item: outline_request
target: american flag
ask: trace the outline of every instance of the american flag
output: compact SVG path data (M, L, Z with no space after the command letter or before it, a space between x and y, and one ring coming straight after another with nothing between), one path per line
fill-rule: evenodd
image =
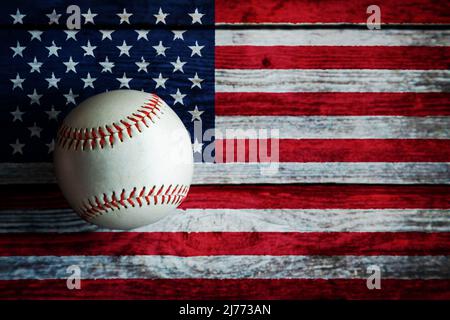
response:
M120 1L76 1L81 10L81 29L67 30L68 8L74 1L2 2L0 13L0 116L0 299L110 298L161 299L450 299L450 291L450 49L450 2L423 0L380 2L382 29L370 31L365 25L371 0L336 1L212 0ZM174 215L149 226L125 232L100 229L83 221L69 208L55 184L51 161L56 131L64 116L84 99L98 93L122 88L157 93L175 110L191 133L195 160L194 184L186 200ZM67 289L68 266L81 267L81 290ZM274 164L274 155L252 158L252 143L260 150L265 143L279 151ZM367 280L374 265L381 271L381 289L368 289ZM260 139L245 132L249 130L277 130L277 135ZM219 133L237 129L238 136L218 135L204 139L209 128ZM225 157L241 143L246 157ZM210 162L202 156L212 142L216 161ZM262 169L275 164L276 170L266 175Z

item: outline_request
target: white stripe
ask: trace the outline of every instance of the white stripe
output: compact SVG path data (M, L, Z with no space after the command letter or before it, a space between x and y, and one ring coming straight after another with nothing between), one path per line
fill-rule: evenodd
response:
M383 163L337 162L335 163L248 163L204 164L199 166L199 170L195 170L194 183L211 184L270 183L353 183L376 184L412 184L419 183L450 184L450 163Z
M250 29L234 29L232 30L216 30L215 37L217 46L237 46L242 45L265 46L354 46L450 46L450 30L378 30L374 31L366 30L332 29Z
M198 163L194 164L194 171L193 184L223 184L268 183L347 183L380 184L450 184L450 163L444 163L410 162L406 163L374 162L325 162L323 163L228 163L224 164ZM1 163L0 168L0 184L17 183L56 183L51 163Z
M363 279L367 278L366 268L374 264L381 268L381 275L383 279L393 278L398 279L443 279L450 278L450 257L446 256L258 256L198 256L190 257L168 256L22 256L0 257L0 280L39 279L67 279L71 273L66 272L68 266L75 265L80 266L82 279L180 279L193 278L216 279L240 279L244 278L269 279L293 278L298 279Z
M242 139L247 138L278 138L272 135L274 129L278 129L278 137L282 139L339 139L343 138L354 139L450 139L450 117L413 117L391 116L298 116L283 116L279 117L267 116L217 116L216 121L216 137L233 139L233 130L237 130L234 137ZM268 136L257 136L265 133Z
M319 69L315 70L307 69L275 69L215 69L216 92L343 92L450 92L450 70L409 70L343 69Z
M450 232L450 210L430 209L189 209L187 210L177 210L174 214L148 226L136 229L130 232ZM0 211L0 233L45 232L54 232L59 233L92 231L99 232L111 232L111 230L96 227L83 221L71 209L62 209L58 210L14 211ZM118 230L114 232L124 232Z

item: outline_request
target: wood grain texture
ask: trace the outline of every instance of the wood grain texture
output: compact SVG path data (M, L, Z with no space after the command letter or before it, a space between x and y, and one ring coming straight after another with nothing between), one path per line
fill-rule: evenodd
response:
M304 69L274 70L264 69L260 70L248 69L215 69L215 86L216 92L314 92L450 92L450 70L381 70L359 69L355 70L343 69L324 69L318 70Z
M450 299L450 170L448 141L450 124L444 116L450 115L448 94L450 90L449 56L450 30L422 30L306 29L230 29L216 30L217 43L222 46L217 51L218 122L237 128L262 125L276 128L276 122L254 119L239 123L233 121L242 116L296 116L296 120L280 121L282 135L292 140L282 146L282 157L276 171L264 171L268 164L196 164L195 182L188 199L174 215L154 225L130 232L112 232L89 225L78 218L68 206L54 185L9 187L7 183L55 183L51 163L0 164L0 208L0 299L37 298L240 299L303 299L308 298L383 299ZM327 2L265 0L259 3L218 0L216 14L218 24L258 22L289 24L365 23L368 0L353 0L345 6L335 0ZM449 4L441 1L413 0L409 3L395 0L381 6L383 23L437 24L450 23ZM154 23L152 6L131 4L126 8L135 13L131 22L152 29ZM66 287L67 267L70 263L82 266L82 290L68 291ZM382 266L382 290L366 290L367 265ZM184 17L169 15L167 27L181 27L190 30L190 19L184 12ZM365 135L374 141L341 141L341 145L320 138L362 139ZM204 26L213 26L211 8L205 9ZM329 122L304 117L323 116L345 116ZM284 185L287 183L338 183L342 185ZM248 73L236 69L267 69ZM179 5L170 0L165 5L171 7ZM47 209L23 211L23 207ZM222 122L225 116L240 116ZM233 45L253 47L231 49ZM89 32L99 33L96 25ZM255 97L260 90L270 91ZM306 137L311 141L297 141Z
M346 183L405 184L417 183L434 184L450 184L450 163L366 163L354 162L350 163L338 162L336 163L267 163L237 163L215 164L203 164L196 173L198 177L193 179L195 183L201 182L210 184L263 183Z
M314 184L304 185L300 184L270 185L260 184L262 185L195 185L190 188L187 198L181 205L181 209L305 209L450 209L450 185L353 185ZM70 208L56 184L38 184L36 185L0 185L0 198L1 210L15 210L20 220L20 210L39 209L62 209Z
M135 255L133 256L71 256L57 257L53 256L27 257L0 257L0 280L55 279L67 279L67 266L74 265L80 266L82 279L162 279L166 278L175 279L281 279L285 278L296 279L366 279L366 267L376 265L380 267L384 279L445 279L450 277L450 256L417 256L413 257L397 256L260 256L251 255L247 256L213 256L181 257L160 255L144 256Z
M450 232L450 210L423 209L283 209L190 209L186 210L178 210L173 214L153 224L133 230L133 232ZM0 211L0 233L64 233L87 232L105 232L110 231L90 224L79 218L74 211L65 209L57 210L34 210L26 211L20 210Z
M253 138L308 139L450 139L450 117L415 117L381 116L286 116L274 117L270 116L216 116L216 139L225 138L229 139L236 138ZM275 128L279 132L274 132Z
M81 282L82 290L67 290L66 281L57 279L45 280L8 280L0 281L0 299L175 299L194 299L198 300L213 299L236 300L295 299L377 299L382 300L415 299L422 300L427 299L446 300L450 299L450 280L412 280L386 279L382 280L382 290L367 290L366 280L356 279L222 279L133 279L84 280Z
M215 159L216 163L233 162L268 162L272 160L271 150L278 150L280 162L422 162L450 162L450 139L444 139L320 139L223 139L215 141Z
M355 162L315 163L229 163L223 164L203 163L194 165L194 173L193 184L257 184L318 183L385 184L450 184L450 163L427 163L423 162L391 163L378 162L368 163ZM53 165L49 163L1 163L0 168L0 184L47 183L55 183L56 179L53 172Z
M315 93L300 92L278 93L267 93L263 92L251 93L247 92L216 93L215 99L216 103L215 107L216 115L221 116L315 116L439 116L450 116L450 93L353 93L343 92L335 93L327 92Z
M169 232L86 232L84 233L14 233L8 234L0 233L0 256L65 256L80 255L87 256L104 255L108 256L135 255L165 255L188 256L231 255L330 255L369 256L390 255L397 256L450 255L450 233L445 232L304 232Z
M100 30L109 30L117 28L122 30L131 29L152 29L164 27L173 28L193 29L192 19L187 13L193 13L196 7L205 15L201 18L202 26L209 27L214 26L214 1L210 2L180 2L179 0L149 1L105 1L97 2L81 0L73 2L80 7L81 14L85 14L89 8L95 16L94 23L85 23L83 15L81 18L81 24L83 31L89 29ZM28 30L62 29L66 28L66 20L69 18L70 14L66 12L71 3L67 1L56 1L46 2L22 0L23 1L5 2L1 5L4 13L0 20L0 27L12 29L24 27ZM26 16L23 20L23 24L12 24L12 18L8 15L16 13L16 8L20 8L20 12L25 12ZM60 16L58 24L54 23L49 26L49 20L45 15L52 12L53 8ZM166 18L164 23L158 21L154 15L157 14L160 6L164 13L169 13ZM118 13L122 13L124 9L131 14L129 18L129 23L120 20Z
M219 69L400 69L409 70L418 69L423 70L440 69L444 70L450 67L450 47L401 46L391 47L367 46L267 46L216 46L215 51L215 67Z
M449 46L450 40L450 30L416 30L394 29L382 29L376 31L338 28L332 29L249 29L243 28L241 29L228 29L222 30L218 29L215 31L216 39L216 46L238 46L242 45L255 46L359 46Z
M361 24L365 23L369 15L365 13L369 6L375 4L371 0L353 0L344 2L338 0L318 1L298 0L294 1L258 0L252 0L243 2L238 0L216 0L216 23L221 24L240 23L240 24L263 23L300 24L327 24L354 23ZM399 24L450 23L450 7L448 2L432 0L410 0L406 2L399 0L393 0L380 3L382 24Z

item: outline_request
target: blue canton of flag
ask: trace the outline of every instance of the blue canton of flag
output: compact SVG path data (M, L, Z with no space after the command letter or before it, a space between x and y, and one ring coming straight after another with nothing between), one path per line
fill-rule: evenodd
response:
M214 29L203 27L214 23L214 7L211 1L172 1L152 1L143 6L117 1L113 3L78 1L81 12L81 25L79 30L68 30L65 23L71 14L65 13L73 1L42 1L38 4L26 1L1 4L0 25L8 27L0 29L0 98L2 102L0 108L0 162L40 162L51 161L57 127L70 110L90 96L110 90L131 89L155 93L168 103L182 120L193 137L194 121L202 121L202 130L214 128ZM201 148L193 141L195 150Z

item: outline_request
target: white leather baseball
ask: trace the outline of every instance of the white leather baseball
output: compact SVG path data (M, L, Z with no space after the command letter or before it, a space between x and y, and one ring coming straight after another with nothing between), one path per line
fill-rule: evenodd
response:
M54 156L55 171L59 186L69 203L82 218L94 224L113 229L131 229L152 223L173 212L186 196L191 182L193 170L193 157L190 137L182 122L171 108L161 99L155 95L133 90L116 90L94 96L86 100L68 114L58 132Z

